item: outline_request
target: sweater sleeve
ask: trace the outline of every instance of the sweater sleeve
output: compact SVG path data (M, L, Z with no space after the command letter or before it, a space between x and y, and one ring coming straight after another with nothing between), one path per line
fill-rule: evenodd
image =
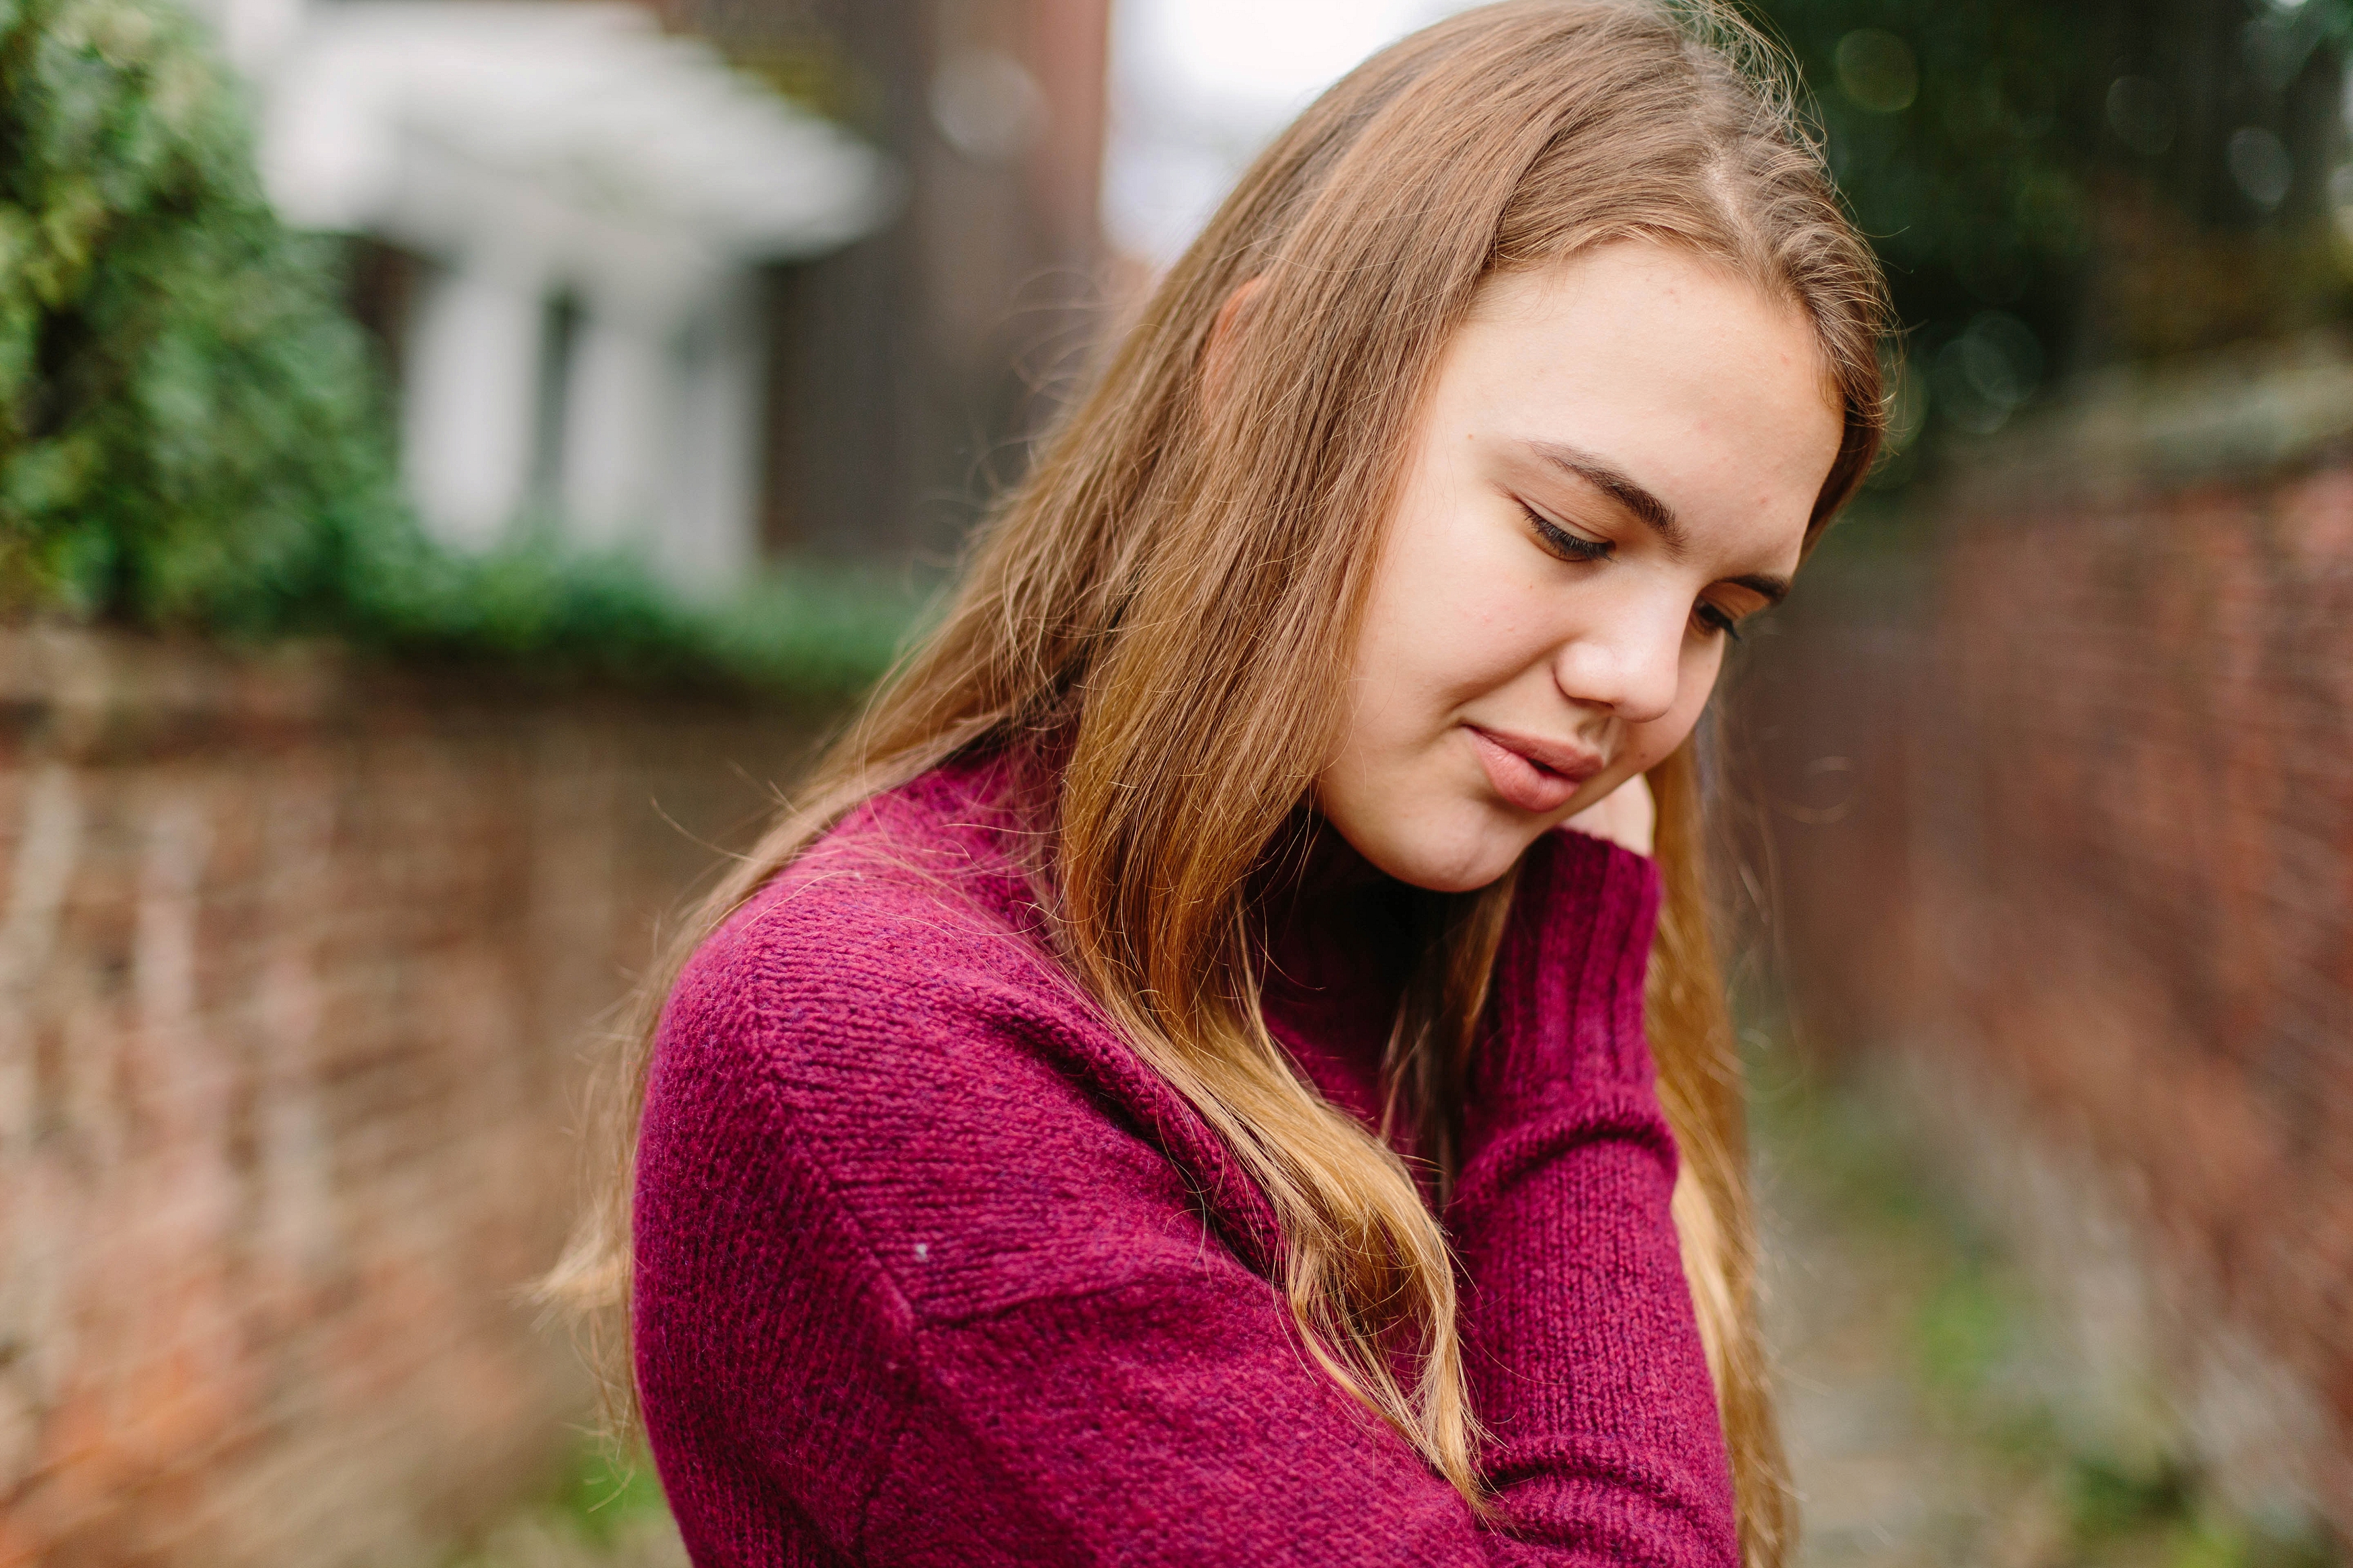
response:
M1739 1562L1727 1455L1669 1209L1678 1157L1657 1099L1642 1021L1644 979L1660 894L1652 861L1595 838L1566 830L1549 834L1530 851L1502 951L1469 1099L1463 1167L1447 1218L1465 1279L1462 1323L1472 1405L1490 1438L1482 1458L1504 1528L1525 1540L1557 1544L1564 1561L1729 1565Z
M1492 1433L1502 1517L1484 1521L1402 1440L1342 1392L1299 1342L1280 1291L1216 1220L1240 1174L1196 1147L1142 1068L1095 1051L1073 1020L969 979L997 950L926 951L921 980L821 996L802 986L706 987L673 1004L639 1160L638 1366L657 1458L698 1568L798 1561L892 1564L1490 1564L1722 1568L1735 1561L1720 1438L1665 1211L1674 1159L1644 1074L1638 995L1655 899L1647 861L1565 838L1530 873L1505 952L1464 1177L1449 1219L1465 1268L1473 1399Z

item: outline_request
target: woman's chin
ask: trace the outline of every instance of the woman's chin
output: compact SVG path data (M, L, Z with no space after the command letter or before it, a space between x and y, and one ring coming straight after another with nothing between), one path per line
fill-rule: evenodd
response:
M1528 837L1478 834L1461 838L1400 843L1383 847L1385 854L1366 857L1388 876L1415 887L1439 893L1468 893L1488 886L1509 871L1531 841Z

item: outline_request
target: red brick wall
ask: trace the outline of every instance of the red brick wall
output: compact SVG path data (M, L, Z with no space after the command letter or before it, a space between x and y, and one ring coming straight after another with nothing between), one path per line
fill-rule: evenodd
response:
M2316 1505L2353 1532L2353 374L2324 366L2202 374L2164 397L2098 394L2026 440L1962 459L1926 560L1857 555L1764 651L1745 710L1782 880L1781 932L1801 1010L1833 1049L1905 1058L1922 1127L2007 1205L2063 1297L2107 1321L2083 1324L2086 1343L2109 1359L2130 1341L2189 1456L2249 1500ZM2081 1279L2128 1259L2127 1307Z
M417 1564L548 1472L583 1409L585 1384L569 1346L513 1297L559 1244L580 1168L571 1138L584 1037L649 952L650 924L713 859L698 841L736 837L809 732L807 721L744 709L444 678L353 673L321 653L244 661L126 637L0 630L0 1564Z

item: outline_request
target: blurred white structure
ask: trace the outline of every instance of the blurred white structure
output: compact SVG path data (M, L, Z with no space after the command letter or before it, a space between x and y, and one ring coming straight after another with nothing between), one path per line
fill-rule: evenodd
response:
M764 338L755 267L836 249L875 226L891 203L892 172L876 153L732 71L705 46L662 36L650 15L629 5L478 0L216 0L224 43L260 90L262 173L273 201L297 227L376 237L430 261L401 344L404 463L413 497L429 525L453 544L489 546L523 513L543 507L587 547L631 546L680 588L707 594L737 580L756 560Z
M1103 222L1116 247L1155 266L1166 266L1180 254L1252 157L1324 89L1388 42L1475 0L1121 0L1113 14L1111 131L1104 170Z

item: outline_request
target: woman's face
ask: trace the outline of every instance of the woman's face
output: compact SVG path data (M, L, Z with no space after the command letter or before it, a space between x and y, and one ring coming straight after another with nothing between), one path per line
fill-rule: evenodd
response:
M1715 681L1733 627L1787 592L1811 510L1840 446L1842 422L1811 327L1797 309L1711 263L1658 246L1621 241L1554 267L1493 279L1445 352L1417 429L1350 670L1350 716L1338 752L1317 780L1318 806L1346 841L1377 868L1409 884L1447 892L1472 889L1498 879L1537 837L1662 760L1691 732Z

